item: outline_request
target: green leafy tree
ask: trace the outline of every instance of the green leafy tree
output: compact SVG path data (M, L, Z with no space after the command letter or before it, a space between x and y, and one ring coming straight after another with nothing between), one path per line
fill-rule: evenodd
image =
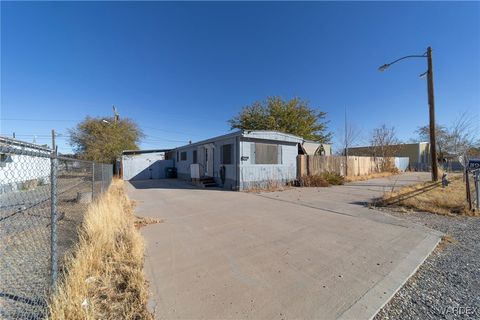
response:
M244 107L240 113L228 121L232 129L251 130L271 130L283 132L299 136L305 139L317 141L325 143L330 141L331 137L331 133L327 131L326 113L315 109L311 108L306 101L299 98L295 98L288 100L284 100L279 97L269 97L263 102L254 102L252 105Z
M106 163L113 163L123 150L137 150L139 141L144 136L141 130L136 123L129 119L116 120L115 118L97 118L87 117L73 129L69 129L70 138L70 142L79 158L81 159Z

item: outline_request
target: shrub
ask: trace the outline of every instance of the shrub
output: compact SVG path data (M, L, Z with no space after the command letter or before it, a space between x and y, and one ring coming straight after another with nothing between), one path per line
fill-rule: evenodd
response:
M303 176L300 180L300 186L305 187L327 187L331 185L342 185L345 181L344 177L335 173L325 172L317 175Z
M320 175L313 175L309 176L303 176L300 180L300 186L305 187L328 187L329 183Z
M345 181L345 178L337 173L325 172L326 173L322 173L321 176L322 177L327 181L329 185L343 185Z

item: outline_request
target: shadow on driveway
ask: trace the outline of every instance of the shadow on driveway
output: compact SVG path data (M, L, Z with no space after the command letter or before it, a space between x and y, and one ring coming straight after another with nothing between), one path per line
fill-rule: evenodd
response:
M176 179L151 179L149 180L135 180L127 181L136 189L169 189L186 190L191 189L195 190L196 189L212 191L231 191L229 190L218 187L211 187L205 188L199 185L194 184L184 180Z

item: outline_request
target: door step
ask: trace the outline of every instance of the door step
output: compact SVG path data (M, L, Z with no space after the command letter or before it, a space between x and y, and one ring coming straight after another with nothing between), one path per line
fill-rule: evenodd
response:
M204 188L215 187L219 186L218 185L212 177L205 177L200 179L200 184L203 185Z

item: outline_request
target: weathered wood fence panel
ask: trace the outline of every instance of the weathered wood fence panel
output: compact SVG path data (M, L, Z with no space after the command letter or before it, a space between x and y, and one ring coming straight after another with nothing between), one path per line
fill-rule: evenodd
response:
M308 155L298 155L297 160L297 176L301 177L305 175L314 175L326 172L336 173L345 176L356 176L382 172L382 170L388 162L394 163L394 158L369 157L353 156L349 156L348 159L343 156L330 156Z

